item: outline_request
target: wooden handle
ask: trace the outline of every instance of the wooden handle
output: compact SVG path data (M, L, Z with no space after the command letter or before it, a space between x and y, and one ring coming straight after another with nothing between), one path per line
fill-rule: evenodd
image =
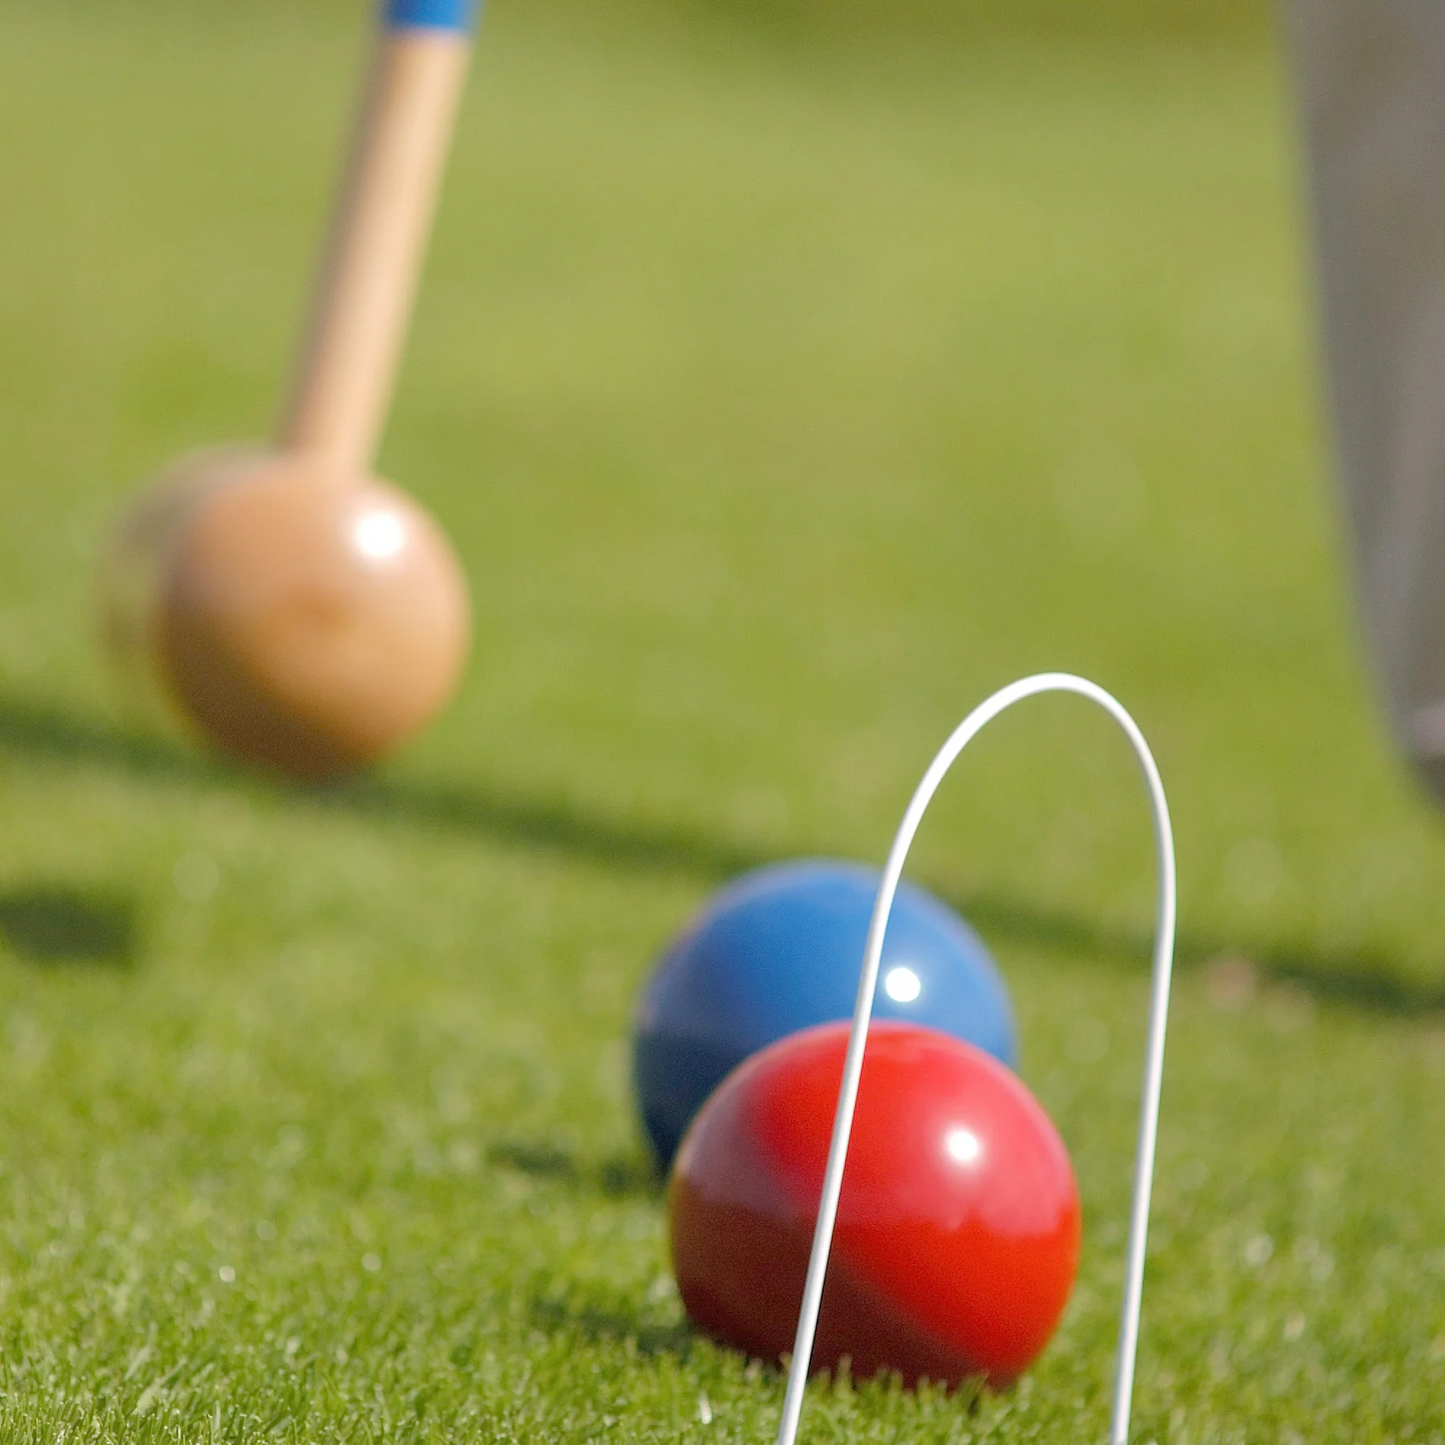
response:
M390 0L323 263L301 357L279 435L282 447L323 458L332 473L347 475L369 471L389 406L470 54L471 0Z

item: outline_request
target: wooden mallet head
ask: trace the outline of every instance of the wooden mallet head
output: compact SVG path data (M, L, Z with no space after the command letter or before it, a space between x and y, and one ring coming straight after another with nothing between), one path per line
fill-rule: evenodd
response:
M117 532L104 576L106 633L121 657L152 666L166 690L211 742L240 759L299 778L326 778L354 771L385 755L434 716L453 691L468 649L469 611L464 576L439 527L421 508L371 474L372 460L388 409L466 70L474 15L472 0L391 0L383 12L381 34L298 365L274 448L214 450L183 460L143 497Z

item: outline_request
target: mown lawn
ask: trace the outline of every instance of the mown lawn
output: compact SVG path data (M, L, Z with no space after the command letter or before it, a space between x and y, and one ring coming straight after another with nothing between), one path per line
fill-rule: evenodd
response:
M1119 692L1154 741L1175 808L1184 894L1181 957L1138 1396L1140 1442L1445 1441L1445 834L1388 754L1355 640L1321 443L1286 85L1269 50L1110 38L820 46L748 26L542 13L499 2L488 24L383 470L427 500L454 535L475 587L477 654L462 696L430 735L372 781L300 794L234 773L120 712L91 628L93 559L125 496L179 450L266 430L296 322L365 43L364 8L0 1L0 1067L0 1437L8 1441L765 1441L775 1426L782 1382L689 1333L667 1270L661 1196L637 1144L627 1086L628 1013L653 955L715 884L755 862L819 852L880 861L914 780L951 725L990 688L1040 666L1084 671ZM968 1403L877 1386L819 1386L803 1427L809 1441L1086 1441L1104 1436L1146 980L1151 851L1142 792L1124 743L1079 702L1043 700L996 727L953 779L920 840L915 872L965 910L996 946L1023 1018L1024 1070L1070 1142L1086 1201L1086 1263L1064 1329L1013 1394Z

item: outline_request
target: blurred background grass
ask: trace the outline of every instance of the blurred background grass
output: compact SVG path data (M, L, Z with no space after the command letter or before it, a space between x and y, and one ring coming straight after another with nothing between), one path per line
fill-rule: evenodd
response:
M109 524L142 480L187 446L265 433L286 366L368 38L365 5L0 0L0 490L0 1432L14 1440L673 1439L712 1436L761 1439L775 1417L779 1382L690 1335L667 1279L661 1206L636 1145L625 1076L628 1017L651 957L715 883L746 865L799 852L880 857L921 766L984 691L1038 666L1094 673L1135 709L1159 753L1179 826L1184 936L1140 1393L1143 1440L1438 1441L1445 1354L1442 1045L1445 836L1386 745L1357 646L1322 445L1287 79L1264 11L1207 6L783 7L495 5L486 25L383 469L434 508L456 540L476 593L477 657L456 706L400 761L357 785L301 794L236 774L122 715L92 635L93 564ZM1025 1075L1058 1120L1078 1164L1089 1220L1082 1282L1061 1337L1023 1389L979 1408L872 1387L817 1391L810 1429L860 1440L1074 1439L1103 1433L1152 894L1147 816L1127 752L1105 722L1061 701L1023 713L979 744L929 818L916 871L970 913L998 950L1021 1008Z
M848 0L632 0L617 0L603 8L582 0L542 0L528 9L530 17L615 27L650 23L681 24L692 27L722 22L757 29L768 35L805 36L830 45L883 34L933 43L942 38L952 43L1002 33L1048 37L1086 36L1131 39L1167 37L1257 43L1273 31L1276 15L1268 0L1058 0ZM127 7L132 14L168 12L198 17L219 16L244 24L247 18L297 12L286 0L252 0L241 10L220 0L198 0L185 6L178 0L148 0L145 5ZM312 0L303 8L306 16L354 22L363 9L347 0ZM57 6L83 17L122 13L113 0L57 0ZM491 11L504 12L506 7L492 0ZM11 0L12 9L24 9L24 4Z
M775 5L762 0L623 0L640 18L669 17L695 23L724 21L756 27L766 32L832 45L885 37L915 42L961 44L984 37L1008 34L1038 38L1083 37L1122 39L1159 38L1257 43L1270 34L1275 19L1270 6L1260 0L1161 0L1153 5L1143 0L954 0L904 0L892 5L883 0L783 0ZM551 0L554 14L591 8L568 0Z

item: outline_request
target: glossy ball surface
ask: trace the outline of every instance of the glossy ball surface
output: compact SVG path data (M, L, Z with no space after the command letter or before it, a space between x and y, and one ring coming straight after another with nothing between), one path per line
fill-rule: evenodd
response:
M797 1030L852 1016L879 873L844 861L805 860L766 867L744 876L721 891L668 949L644 991L634 1027L634 1086L645 1131L661 1164L669 1164L691 1120L713 1089L748 1055ZM885 938L874 1017L923 1023L973 1043L1013 1067L1017 1057L1015 1021L1007 990L985 945L957 914L926 892L904 882L898 892Z
M122 650L151 652L166 690L214 745L240 759L299 779L323 779L351 773L379 759L430 720L452 693L466 655L469 627L466 582L445 537L429 516L407 497L376 479L335 475L311 458L289 454L219 453L178 469L133 515L118 550L146 558L150 572L126 607L110 608L110 631Z
M980 1375L996 1388L1008 1385L1041 1353L1058 1324L1076 1274L1082 1232L1078 1190L1066 1149L1040 1105L1012 1072L969 1044L918 1026L883 1022L870 1031L813 1359L816 1370L849 1358L855 1379L894 1369L911 1385L924 1378L953 1385ZM792 1349L848 1037L848 1025L827 1025L784 1039L742 1064L705 1104L679 1151L668 1196L673 1265L682 1298L692 1320L714 1339L770 1360Z

